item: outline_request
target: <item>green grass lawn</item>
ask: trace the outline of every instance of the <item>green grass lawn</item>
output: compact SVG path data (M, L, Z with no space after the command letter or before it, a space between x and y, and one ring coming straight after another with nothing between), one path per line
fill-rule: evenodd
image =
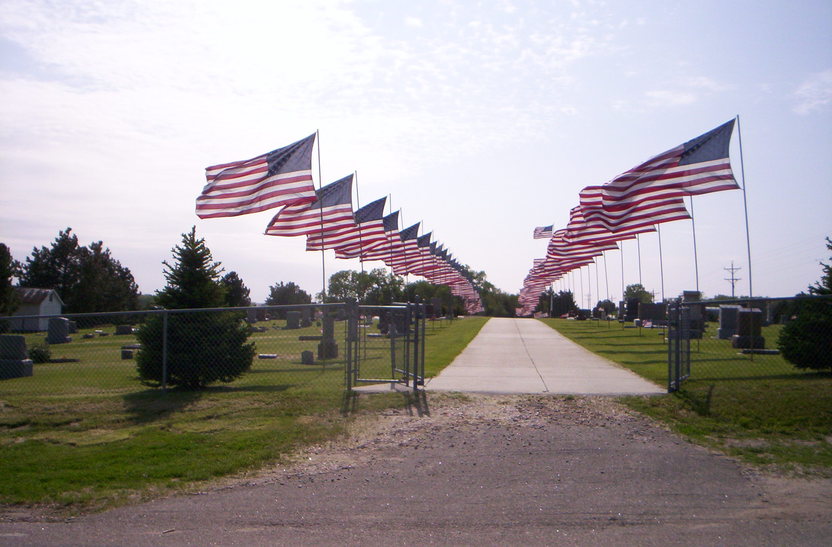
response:
M346 396L344 389L344 367L340 358L302 366L300 351L317 349L317 341L298 341L301 334L321 334L318 327L284 331L282 320L257 324L268 328L266 332L251 334L259 353L276 355L276 359L255 359L252 370L230 384L218 384L201 391L161 390L143 385L137 377L134 360L121 360L121 346L136 342L131 335L81 338L90 328L73 335L72 343L51 346L53 360L63 361L35 365L34 377L0 380L0 475L0 502L16 504L47 503L64 505L71 511L95 509L142 499L275 462L301 445L321 441L342 434L351 416L344 409L365 411L408 403L407 396L392 394ZM426 371L435 375L461 351L485 323L486 318L468 318L426 328ZM389 339L367 339L362 345L379 370L390 370ZM26 335L29 344L43 341L43 334ZM343 340L343 323L337 323L336 338ZM99 331L114 332L112 326L98 327Z
M771 464L786 469L832 476L832 374L800 371L778 355L741 355L728 341L715 339L716 325L711 323L701 341L691 341L691 376L678 393L657 397L629 397L622 400L631 407L666 422L674 429L701 443L756 464ZM586 348L624 366L661 385L667 385L667 349L660 329L622 328L619 324L555 319L543 319L545 323ZM762 329L767 348L775 347L780 325L773 325Z

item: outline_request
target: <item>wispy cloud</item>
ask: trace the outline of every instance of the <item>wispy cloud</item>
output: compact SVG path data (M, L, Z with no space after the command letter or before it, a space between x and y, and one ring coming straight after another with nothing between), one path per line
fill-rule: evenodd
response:
M832 69L828 69L810 76L798 86L793 95L797 102L793 110L798 114L802 115L806 115L827 109L832 102Z

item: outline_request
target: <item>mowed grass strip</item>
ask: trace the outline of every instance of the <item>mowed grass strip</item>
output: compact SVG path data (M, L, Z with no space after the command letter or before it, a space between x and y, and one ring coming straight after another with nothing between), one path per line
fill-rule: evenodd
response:
M320 329L282 330L282 322L272 322L266 332L251 335L260 353L276 353L277 359L255 360L252 370L234 382L210 387L202 391L158 390L140 384L133 361L120 359L120 346L134 341L130 337L82 339L52 348L54 357L78 361L35 365L34 377L0 381L0 475L0 502L8 504L48 504L64 506L69 513L99 509L177 491L197 488L207 481L276 463L301 446L331 439L343 433L353 415L342 410L369 412L382 408L409 404L407 396L392 394L345 396L343 363L336 359L310 366L300 364L300 351L314 348L317 342L299 342L298 335L318 333ZM426 328L426 366L433 375L446 366L473 338L487 319L466 318ZM372 341L377 359L389 361L389 339Z
M758 465L770 465L786 470L832 476L832 373L799 370L778 355L744 355L730 346L730 341L714 339L717 325L710 322L701 341L691 340L691 376L677 393L656 397L628 397L621 400L630 407L665 422L672 428L697 442ZM657 329L622 328L618 323L544 319L545 323L580 345L662 385L667 385L667 349L663 332ZM762 328L767 348L775 347L780 325Z

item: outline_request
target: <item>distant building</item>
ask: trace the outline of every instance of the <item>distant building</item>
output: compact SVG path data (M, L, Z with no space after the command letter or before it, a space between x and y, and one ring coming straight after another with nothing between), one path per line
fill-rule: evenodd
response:
M28 288L16 288L20 304L18 308L12 315L19 316L41 315L39 316L60 315L64 304L56 291L52 289ZM35 332L48 330L49 318L28 318L11 320L11 330L18 332Z

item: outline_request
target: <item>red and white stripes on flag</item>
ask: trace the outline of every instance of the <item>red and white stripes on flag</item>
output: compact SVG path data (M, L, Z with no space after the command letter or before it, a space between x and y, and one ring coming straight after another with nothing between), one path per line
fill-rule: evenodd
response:
M613 232L632 227L637 227L689 218L684 206L683 197L739 188L731 169L729 155L730 142L735 119L683 144L654 157L616 177L606 185L586 187L581 193L581 208L587 221L596 220Z
M387 197L375 201L361 208L354 213L354 222L352 226L335 230L328 230L307 236L306 251L317 251L325 249L356 249L361 250L386 241L383 220L383 212Z
M235 216L254 213L288 204L310 203L316 199L312 177L311 158L316 135L313 135L287 146L251 159L206 167L207 182L196 202L196 214L202 219Z
M351 174L316 191L317 199L313 203L289 204L276 214L265 230L265 235L284 236L291 236L310 235L322 232L350 227L354 225L351 199L353 175Z

